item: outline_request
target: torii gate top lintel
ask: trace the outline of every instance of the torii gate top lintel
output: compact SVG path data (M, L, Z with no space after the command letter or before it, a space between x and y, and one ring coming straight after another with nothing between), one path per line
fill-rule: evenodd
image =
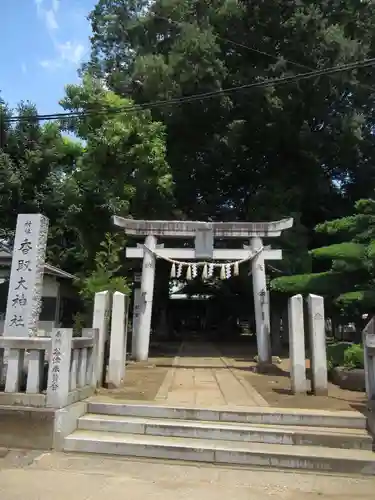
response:
M129 219L117 216L113 216L113 223L124 230L127 235L141 237L150 234L155 236L159 236L175 238L181 237L183 238L190 237L194 238L198 230L212 231L215 238L241 238L264 237L275 237L280 236L281 232L293 226L293 218L289 218L271 222L213 222L191 221L173 221L141 220Z

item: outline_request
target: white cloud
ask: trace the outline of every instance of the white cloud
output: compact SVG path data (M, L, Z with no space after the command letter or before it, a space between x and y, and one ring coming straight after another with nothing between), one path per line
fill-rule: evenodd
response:
M43 0L34 0L36 5L36 7L39 13L40 9L41 10L43 2Z
M44 68L50 70L55 70L62 67L67 63L70 64L77 65L81 62L85 52L85 46L79 42L67 41L64 43L56 43L56 49L58 52L58 56L54 59L48 59L40 61L40 65Z
M59 59L48 59L44 60L41 60L39 63L42 68L49 70L55 70L61 67L62 65L62 61Z
M55 13L52 9L50 10L45 11L45 21L48 32L49 31L57 30L59 27L55 14Z
M85 48L83 44L76 42L68 41L64 43L57 44L57 49L60 54L60 58L64 61L70 62L76 64L77 64L81 61L85 51Z
M85 47L82 43L69 40L62 42L57 39L56 34L60 27L58 17L58 13L60 6L60 0L34 0L39 18L44 22L52 42L54 48L57 54L55 58L41 60L39 64L46 69L53 70L61 67L67 64L71 64L78 65L81 61L85 52Z
M43 20L45 24L47 29L50 33L53 31L58 29L59 25L56 16L57 11L59 10L60 2L59 0L49 0L49 6L48 8L43 0L34 0L36 5L37 13L39 18Z

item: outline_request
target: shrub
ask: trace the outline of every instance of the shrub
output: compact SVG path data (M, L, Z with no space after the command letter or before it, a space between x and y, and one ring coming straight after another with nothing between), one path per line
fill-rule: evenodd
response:
M344 355L344 367L350 369L359 369L364 368L364 351L362 346L358 344L354 344L345 350Z
M345 351L353 345L348 342L340 342L333 344L327 345L327 364L328 370L332 370L334 368L339 366L343 366L344 364Z
M339 260L343 259L346 261L360 261L364 258L367 246L352 242L345 242L343 243L330 245L330 246L319 248L311 250L310 254L317 259L328 259Z

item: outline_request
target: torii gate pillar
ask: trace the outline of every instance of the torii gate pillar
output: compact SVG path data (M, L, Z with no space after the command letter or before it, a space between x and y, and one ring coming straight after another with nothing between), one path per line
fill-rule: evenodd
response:
M260 251L251 261L252 271L254 304L258 357L260 363L264 363L271 362L272 358L270 336L270 315L269 292L266 285L266 278L264 252ZM263 245L262 239L258 237L251 238L251 249L255 252L260 250Z
M138 323L137 323L136 327L135 358L138 361L147 361L149 352L153 299L156 261L153 253L146 251L145 250L143 259L141 283L141 299ZM145 245L151 250L155 250L156 246L156 238L152 235L148 235L145 240Z

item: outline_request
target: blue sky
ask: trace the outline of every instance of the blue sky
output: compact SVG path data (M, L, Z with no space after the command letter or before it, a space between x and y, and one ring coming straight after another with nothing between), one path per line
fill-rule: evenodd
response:
M0 0L1 35L0 54L0 96L13 107L21 100L28 100L36 104L40 114L62 111L57 102L64 96L64 85L78 81L77 70L83 61L88 59L90 51L89 45L90 25L86 18L97 0Z

